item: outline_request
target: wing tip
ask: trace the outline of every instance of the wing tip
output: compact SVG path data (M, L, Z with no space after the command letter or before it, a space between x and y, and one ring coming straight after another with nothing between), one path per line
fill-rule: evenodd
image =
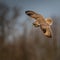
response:
M28 10L24 12L26 13L26 14L30 16L31 15L31 11L29 10Z

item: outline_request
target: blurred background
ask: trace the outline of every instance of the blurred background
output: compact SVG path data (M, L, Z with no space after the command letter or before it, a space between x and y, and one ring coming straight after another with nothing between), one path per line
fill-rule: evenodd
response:
M60 6L59 8L60 4L60 0L0 0L0 60L60 60ZM32 19L25 14L25 10L26 12L27 10L31 10L43 15L45 18L50 17L51 17L53 21L53 25L51 26L53 33L53 38L48 38L44 36L40 29L41 28L36 28L32 25L33 21L33 19Z

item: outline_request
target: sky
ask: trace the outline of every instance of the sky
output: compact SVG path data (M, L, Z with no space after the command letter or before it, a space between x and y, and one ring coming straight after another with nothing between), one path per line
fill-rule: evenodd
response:
M20 5L23 9L23 12L27 10L32 10L38 12L36 13L40 13L46 17L50 16L52 14L59 15L60 14L59 10L60 12L60 7L59 9L60 4L60 0L0 0L0 2L6 3L7 5L11 7L15 6L19 6L20 8Z
M17 7L22 7L22 16L19 18L20 19L18 22L20 21L20 22L26 20L27 15L25 14L25 11L27 11L27 10L32 10L43 15L44 17L49 17L54 15L54 16L59 16L60 15L60 0L0 0L0 3L3 3L9 6L9 7L11 7L11 8L15 6L17 6ZM18 30L22 32L23 29L20 26L16 26L16 28L19 28L20 27L20 30ZM60 20L59 23L60 23ZM21 34L23 34L21 33ZM21 21L20 21L21 20Z

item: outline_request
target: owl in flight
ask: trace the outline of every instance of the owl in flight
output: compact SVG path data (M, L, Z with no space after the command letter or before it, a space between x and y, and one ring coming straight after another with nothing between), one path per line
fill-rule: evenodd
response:
M33 22L33 25L36 27L40 27L45 36L49 38L52 38L52 33L51 26L53 22L51 18L45 18L40 14L37 13L33 11L27 10L29 11L25 11L26 14L32 18L33 18L37 21Z

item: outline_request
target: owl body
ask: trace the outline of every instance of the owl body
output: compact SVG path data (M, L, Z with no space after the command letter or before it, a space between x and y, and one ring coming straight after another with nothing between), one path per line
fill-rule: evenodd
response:
M34 21L33 24L35 27L40 27L40 28L43 32L45 36L51 38L52 36L52 29L51 31L52 19L50 18L45 18L40 14L37 13L33 11L27 10L29 11L24 12L29 16L30 16L30 17L35 19L35 23Z

